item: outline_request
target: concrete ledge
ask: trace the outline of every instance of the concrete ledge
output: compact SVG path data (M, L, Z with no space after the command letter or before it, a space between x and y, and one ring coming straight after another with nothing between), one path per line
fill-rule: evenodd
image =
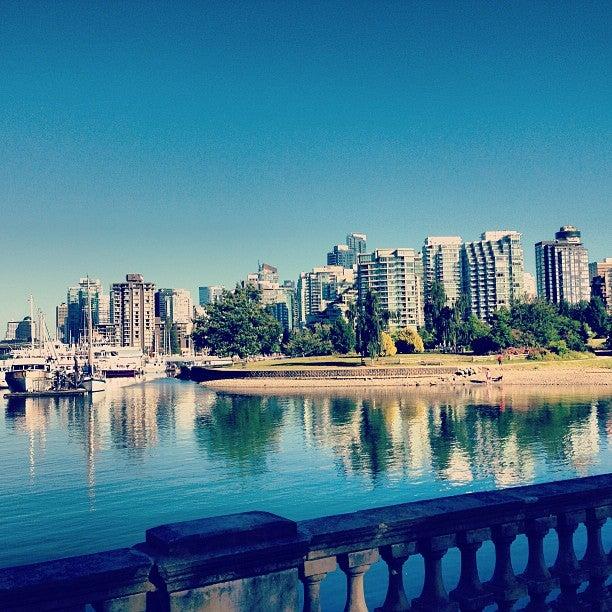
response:
M369 367L357 366L350 368L338 368L296 369L281 369L249 370L214 368L195 366L190 369L191 381L202 382L221 380L258 379L264 378L285 379L356 379L371 378L378 379L446 376L455 374L457 366L386 367Z
M94 554L74 557L5 569L0 569L0 610L52 610L92 603L144 593L153 590L149 577L154 561L142 552L128 548L124 548Z

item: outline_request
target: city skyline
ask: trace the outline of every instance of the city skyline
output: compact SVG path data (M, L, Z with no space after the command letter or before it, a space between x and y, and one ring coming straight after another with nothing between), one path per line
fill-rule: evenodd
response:
M427 292L427 284L424 280L431 276L427 269L426 252L430 244L447 244L458 242L463 253L463 246L469 246L483 240L497 240L506 236L516 235L521 249L520 259L517 263L525 275L529 275L535 286L536 276L524 263L529 259L528 252L535 252L537 261L537 251L542 241L535 243L531 249L523 242L521 231L505 229L507 230L485 230L480 233L476 241L465 240L460 236L456 235L450 236L426 236L422 242L421 247L394 247L382 248L370 245L363 253L375 257L379 251L413 251L419 260L420 271L418 272L419 282L425 282L421 290L424 297ZM326 254L318 254L322 263L317 263L300 271L297 279L288 278L274 266L267 262L258 261L259 273L248 272L250 263L245 263L243 274L229 283L216 285L199 283L195 288L179 288L177 284L170 282L165 285L154 278L150 278L146 281L154 286L156 291L187 291L193 304L202 304L203 290L210 288L216 291L226 289L233 290L237 285L254 281L257 286L257 278L269 280L267 276L261 277L262 270L266 271L272 270L276 286L282 287L281 283L290 282L298 292L301 279L317 271L332 270L337 269L342 271L342 266L330 266L325 262ZM41 310L46 319L48 328L53 329L52 321L54 320L53 314L57 308L66 306L66 292L53 306L49 314L36 302L36 311ZM116 285L123 282L123 279L106 283L97 278L90 281L100 287L101 293L108 299ZM599 261L604 262L611 261L612 258L593 258L587 244L583 245L587 253L588 263L587 268L595 267ZM17 323L29 314L25 312L9 319L5 322L0 320L0 332L10 323ZM348 269L357 289L357 264L352 268ZM517 287L517 296L529 295L529 287ZM469 272L467 278L460 276L458 289L460 293L464 291L463 284L469 277ZM346 236L346 243L352 235L363 236L365 245L366 234L353 233ZM133 276L147 276L132 272L122 275L126 278ZM72 298L69 293L77 288L67 285L68 301ZM563 226L560 231L568 229L582 233L573 226ZM549 296L538 293L537 297L553 301ZM468 270L468 260L458 267ZM301 314L298 318L301 324L305 324L306 320ZM81 285L86 282L86 278L82 277L80 281ZM454 303L454 297L450 294L450 303ZM584 269L581 273L588 274L589 270ZM264 303L268 303L269 300L264 299ZM173 289L163 288L173 286ZM438 265L443 265L441 260ZM213 299L204 302L214 301ZM507 297L512 297L509 293Z
M609 7L605 2L554 4L421 3L378 6L364 3L289 6L236 4L167 6L160 10L69 2L40 5L7 2L2 6L0 67L6 94L0 98L0 155L0 217L4 247L0 278L0 326L27 312L25 300L32 292L49 318L67 283L87 274L109 285L135 270L162 286L196 288L203 284L233 284L258 260L275 263L284 278L297 279L300 272L325 263L324 256L349 231L366 231L372 248L421 248L423 237L457 235L475 241L483 229L514 228L523 234L527 271L535 271L532 244L548 238L561 224L580 226L592 262L608 257L612 223L610 209L608 69Z

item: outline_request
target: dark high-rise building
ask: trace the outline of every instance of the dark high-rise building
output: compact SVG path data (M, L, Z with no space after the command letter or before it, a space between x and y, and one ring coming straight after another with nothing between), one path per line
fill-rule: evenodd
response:
M538 296L550 302L557 304L564 302L571 304L590 300L590 282L588 253L581 240L581 233L575 226L562 226L560 231L556 233L554 241L541 241L535 245L537 284Z

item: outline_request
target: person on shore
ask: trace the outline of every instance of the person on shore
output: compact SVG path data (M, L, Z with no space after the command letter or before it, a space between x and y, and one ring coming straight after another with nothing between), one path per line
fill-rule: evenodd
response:
M503 360L503 355L501 353L497 355L498 366L499 365L501 368Z

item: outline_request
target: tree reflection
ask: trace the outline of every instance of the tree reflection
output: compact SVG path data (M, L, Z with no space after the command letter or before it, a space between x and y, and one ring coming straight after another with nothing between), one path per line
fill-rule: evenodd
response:
M211 407L205 406L196 412L194 427L196 439L200 447L205 450L211 459L229 460L237 465L245 473L256 473L266 469L267 456L278 442L284 409L278 397L265 397L230 395L218 395Z

